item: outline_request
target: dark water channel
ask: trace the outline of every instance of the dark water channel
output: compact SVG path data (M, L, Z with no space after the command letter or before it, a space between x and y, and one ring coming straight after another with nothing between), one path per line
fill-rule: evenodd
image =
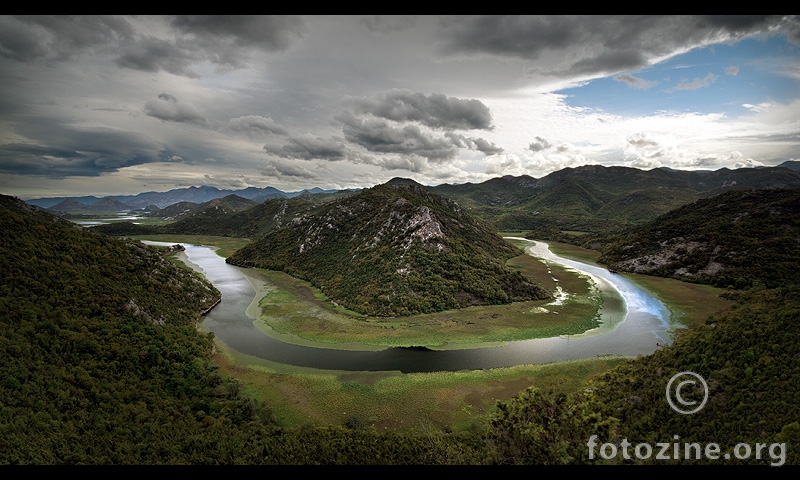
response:
M583 335L518 341L495 347L436 350L390 347L376 351L359 351L297 345L281 341L264 333L254 325L254 320L245 313L257 294L242 269L228 264L209 247L185 244L188 260L200 269L222 294L222 300L203 320L203 328L212 332L230 348L238 352L276 363L317 369L347 371L400 371L405 373L486 369L526 364L542 364L607 355L633 356L652 353L660 344L669 343L668 326L669 312L661 302L649 296L622 277L611 273L605 269L557 257L541 242L530 242L529 252L553 262L560 263L589 274L601 290L620 295L628 307L619 314L617 319ZM154 244L167 245L162 242L147 242Z

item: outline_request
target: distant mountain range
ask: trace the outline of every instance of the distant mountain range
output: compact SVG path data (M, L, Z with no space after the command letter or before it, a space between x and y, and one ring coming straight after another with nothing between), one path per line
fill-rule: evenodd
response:
M72 212L77 211L127 211L137 209L144 209L151 206L162 208L181 202L202 203L233 194L259 203L271 198L292 198L306 193L313 194L334 193L338 190L324 190L317 187L296 192L284 192L272 187L259 188L251 187L240 190L219 189L212 186L194 186L186 188L176 189L165 192L146 192L135 195L99 197L93 196L41 198L26 200L27 203L56 211Z
M626 167L608 167L593 165L562 169L539 179L528 176L505 176L477 184L443 185L428 187L430 191L454 200L471 213L490 222L500 231L521 231L551 228L563 231L592 232L615 230L641 224L669 211L698 199L712 196L731 190L789 188L800 187L800 171L793 169L797 162L786 162L777 167L732 169L723 168L713 171L688 171L663 168L644 170Z
M653 186L664 190L684 186L696 191L705 191L729 187L760 188L779 188L800 185L800 161L786 161L777 166L733 170L725 168L714 171L682 171L664 167L647 171L624 167L606 167L594 165L559 170L539 179L525 175L500 177L477 184L468 183L456 185L444 184L428 188L441 195L459 200L466 200L469 208L478 207L478 216L486 217L480 213L492 214L491 210L503 207L549 206L555 202L542 197L528 205L521 205L536 196L534 190L563 182L568 179L579 184L588 181L594 182L597 187L612 194L627 193L633 186L643 190ZM193 186L164 192L146 192L135 195L99 197L93 196L40 198L25 200L30 204L53 210L66 212L111 210L116 211L143 209L154 206L162 209L180 202L199 204L230 195L234 195L260 203L269 198L291 198L305 194L332 194L338 190L315 188L292 192L284 192L273 187L258 188L250 187L240 190L221 189L211 186ZM608 195L597 195L591 190L569 193L577 210L596 209L611 200ZM517 228L520 220L514 211L506 211L497 226L501 228ZM663 208L663 213L688 200L679 196ZM763 174L776 169L791 170L783 175ZM620 198L629 205L636 198ZM551 194L561 198L559 191ZM560 205L563 199L559 198L555 203ZM112 199L124 205L113 204Z

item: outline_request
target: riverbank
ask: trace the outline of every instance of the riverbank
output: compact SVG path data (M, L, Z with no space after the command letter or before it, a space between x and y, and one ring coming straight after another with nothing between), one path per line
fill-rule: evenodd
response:
M280 334L293 343L318 342L325 345L356 344L383 346L422 346L435 349L468 348L496 345L521 340L579 334L598 326L601 297L589 278L559 267L552 267L548 273L547 266L527 255L508 260L509 265L522 271L531 278L542 279L543 287L554 293L553 300L523 302L501 305L478 306L429 314L392 318L368 317L344 310L331 302L309 284L281 272L258 271L271 284L271 288L262 288L263 294L258 303L259 314L255 325L269 335ZM557 295L557 287L562 294L560 300Z
M564 393L581 390L588 380L626 361L624 357L605 356L541 365L519 365L514 367L470 370L458 372L416 373L351 371L328 372L284 365L282 374L275 371L269 361L229 349L218 336L219 353L214 358L221 371L234 376L243 383L246 393L271 405L280 422L288 426L308 423L341 424L355 417L379 428L412 428L423 424L435 429L467 429L480 412L490 411L497 400L506 400L531 385ZM253 319L256 306L253 301L260 296L252 293L243 307ZM248 270L248 281L252 287L262 288L252 282L255 273ZM538 261L534 268L547 268L546 264ZM580 349L580 343L573 340L572 345ZM551 278L552 286L560 283ZM562 352L565 347L555 347ZM571 348L568 340L565 348Z

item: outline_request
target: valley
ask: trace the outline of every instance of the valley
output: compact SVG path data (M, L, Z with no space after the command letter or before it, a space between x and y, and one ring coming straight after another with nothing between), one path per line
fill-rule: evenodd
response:
M301 463L308 461L309 449L284 440L312 434L319 449L341 440L379 442L386 462L494 463L499 458L528 463L508 441L507 425L537 425L527 413L569 405L553 419L574 425L558 434L570 439L579 432L603 432L593 418L631 434L664 429L646 419L665 415L657 400L625 402L613 392L644 399L644 378L658 390L666 371L695 369L714 380L732 383L776 371L770 362L787 366L787 375L777 376L783 392L747 398L756 407L746 414L767 427L753 438L775 441L792 438L795 408L766 418L792 391L792 324L769 345L753 344L740 355L713 340L747 341L733 333L751 319L769 324L776 312L792 311L791 293L796 255L784 250L753 252L753 245L776 246L767 239L777 224L783 244L795 242L797 214L792 197L797 189L754 191L777 196L764 202L747 188L695 199L663 215L656 210L627 225L607 221L608 229L599 228L600 214L585 210L591 222L562 221L569 207L535 214L543 227L500 232L485 208L439 197L434 189L399 179L374 189L316 198L268 199L241 209L225 210L231 199L197 208L187 217L138 225L123 220L75 230L92 242L116 237L186 245L186 250L163 255L184 272L199 273L221 292L222 302L202 317L195 331L207 349L196 358L215 374L202 379L209 387L175 390L171 374L157 374L171 395L186 399L188 391L217 393L191 401L176 436L225 428L223 444L214 447L201 440L195 454L228 455L237 438L261 431L259 443L274 454L243 453L254 463L273 463L292 454ZM717 238L712 255L732 251L737 277L725 276L727 263L711 277L695 277L692 282L667 272L628 273L617 252L637 252L649 237L668 228L668 238L688 238L692 231L708 236L741 225L747 227ZM37 214L38 232L59 232L69 224L93 221L87 213L68 222L34 208L28 213L13 205L7 214L16 222ZM27 257L14 256L27 272L53 273L53 266L36 267L51 247L28 236ZM169 305L169 299L154 299L147 305L134 298L123 313L161 326L153 305ZM101 330L119 314L86 307L81 322ZM140 449L101 453L93 451L62 458L143 458ZM15 399L27 380L17 364L3 388ZM103 393L109 375L99 370L79 385L92 385L94 398ZM83 359L102 369L114 356L92 361L97 341L79 347ZM711 414L732 422L728 397L717 397ZM45 417L27 416L22 402L0 413L23 415L31 426ZM96 254L78 262L76 268L103 271ZM719 215L704 233L702 219L723 206L733 216ZM162 458L190 458L176 449L184 440L163 448ZM564 458L581 459L581 442L564 440L573 453ZM747 262L767 264L770 277L759 277ZM56 262L76 261L62 242ZM23 270L17 266L3 288L13 288ZM33 459L25 449L13 448L14 459ZM64 433L86 427L76 417ZM36 275L26 282L35 286L50 281ZM76 287L66 280L59 301ZM147 288L150 296L163 294L156 283ZM156 350L147 346L138 356L145 359ZM20 432L20 422L11 422L6 431ZM685 432L691 426L672 423L674 431ZM423 454L419 443L437 445ZM75 278L103 280L80 272ZM37 345L54 344L50 341L40 335ZM117 293L100 294L114 303ZM611 172L589 168L593 176ZM775 169L781 179L791 174ZM531 436L524 445L538 444Z

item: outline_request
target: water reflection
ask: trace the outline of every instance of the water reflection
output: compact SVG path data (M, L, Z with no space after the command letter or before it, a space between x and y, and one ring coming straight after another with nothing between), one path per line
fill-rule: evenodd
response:
M542 364L608 355L632 356L652 353L659 345L670 342L667 334L669 313L661 302L649 296L622 277L611 273L605 269L562 258L552 254L544 242L530 242L529 253L570 267L592 276L599 285L612 288L619 292L628 307L622 321L611 323L581 335L511 342L507 345L488 348L471 348L452 350L434 350L390 347L379 351L356 351L289 344L268 336L256 327L246 311L254 299L255 291L245 276L242 268L228 264L209 247L186 244L185 254L222 293L222 301L204 318L203 327L212 332L230 348L238 352L281 364L327 370L424 372L470 370L506 367L523 364ZM147 243L169 245L162 242Z

